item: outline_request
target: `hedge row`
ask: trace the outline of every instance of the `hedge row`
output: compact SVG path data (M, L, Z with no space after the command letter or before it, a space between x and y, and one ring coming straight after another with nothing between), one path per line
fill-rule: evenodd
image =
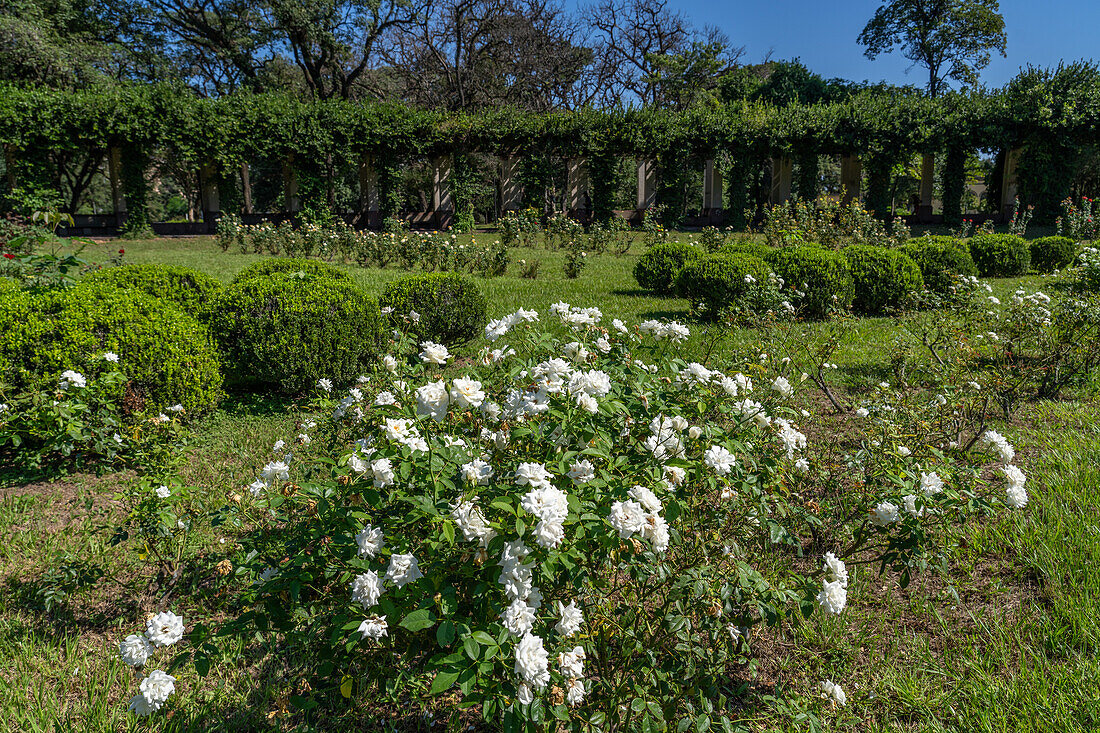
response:
M1078 62L1054 70L1026 69L1000 91L951 93L933 100L909 88L867 88L836 102L774 106L761 102L736 102L685 111L638 109L599 111L590 109L542 114L503 108L479 113L443 113L393 105L339 100L305 101L286 93L238 94L201 99L170 85L144 85L78 92L0 86L0 142L14 158L16 179L40 176L44 157L54 153L103 155L108 148L120 148L125 188L139 200L143 167L154 150L194 169L212 164L216 180L238 175L241 163L260 159L290 161L303 173L320 178L345 175L365 156L372 156L378 170L382 213L396 205L396 166L441 154L478 152L524 157L524 178L547 180L548 158L585 156L589 161L593 210L600 216L609 214L614 157L652 157L662 171L659 198L673 207L678 179L693 159L728 157L724 170L735 216L743 207L750 170L745 161L780 155L801 158L862 152L869 170L888 170L891 164L915 153L945 154L951 193L945 194L945 207L958 207L965 151L977 148L1025 148L1019 179L1023 199L1050 208L1069 193L1067 180L1053 180L1043 157L1073 155L1073 145L1092 144L1100 130L1100 76L1093 65ZM875 182L867 197L875 201L883 188ZM333 170L325 161L342 161L346 170ZM131 201L130 216L139 216L140 206Z
M377 355L383 339L383 321L378 303L358 288L346 273L318 261L274 258L246 268L226 287L199 272L182 267L137 265L102 270L83 279L75 287L35 293L19 289L14 281L0 280L0 381L18 389L50 389L63 370L87 371L108 351L119 355L119 367L130 380L127 397L129 409L162 408L180 403L191 415L213 409L223 394L223 384L296 393L309 389L323 377L338 383L352 383ZM487 321L487 302L474 283L456 274L411 275L388 285L382 297L400 313L417 310L424 315L410 329L417 337L452 345L479 334Z

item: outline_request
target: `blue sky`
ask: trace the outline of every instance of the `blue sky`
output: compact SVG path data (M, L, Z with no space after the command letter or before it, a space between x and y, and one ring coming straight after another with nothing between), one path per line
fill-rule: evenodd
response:
M756 63L771 49L776 60L798 57L812 70L827 77L923 85L926 77L919 67L905 73L909 63L896 52L872 61L865 58L855 39L881 2L875 0L673 0L669 3L689 17L696 26L713 25L725 31L735 46L746 46L746 61ZM1008 41L1007 58L996 57L982 75L982 81L991 86L1002 86L1029 62L1038 66L1054 66L1061 60L1100 59L1100 2L1093 0L1001 0L1001 12L1005 19Z

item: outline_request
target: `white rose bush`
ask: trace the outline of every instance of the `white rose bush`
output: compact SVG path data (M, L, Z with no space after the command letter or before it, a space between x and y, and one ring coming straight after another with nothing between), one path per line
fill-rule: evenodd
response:
M573 729L588 730L728 727L737 667L749 660L756 629L794 615L842 615L854 600L848 563L875 564L907 575L941 542L944 528L974 513L1026 504L1023 473L1008 463L995 475L910 439L910 455L883 446L888 427L849 461L854 483L841 520L825 520L800 493L829 474L815 468L815 444L799 428L806 416L787 405L800 379L770 370L791 360L748 359L740 366L703 365L679 358L687 326L651 320L639 327L604 322L599 310L558 303L545 315L526 310L488 324L490 345L475 359L457 357L442 346L396 333L389 354L345 392L331 384L321 386L310 408L309 438L261 468L234 512L243 528L236 573L251 578L239 601L243 612L216 631L216 639L261 639L290 661L300 681L289 701L304 710L372 692L404 705L430 706L457 721L469 711L509 730ZM123 658L143 661L159 643L156 634L124 642ZM158 710L168 688L158 679L135 712ZM206 641L192 652L202 674L210 666L211 647ZM850 704L840 687L828 681L826 694L839 705ZM866 420L872 429L881 410L871 409Z

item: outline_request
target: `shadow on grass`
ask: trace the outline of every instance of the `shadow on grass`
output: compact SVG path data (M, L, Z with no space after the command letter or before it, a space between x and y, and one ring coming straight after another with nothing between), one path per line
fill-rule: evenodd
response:
M676 296L670 295L663 295L638 287L640 288L624 288L614 289L610 291L611 295L626 297L642 297L654 299L672 299Z
M278 416L285 415L290 407L297 403L305 401L306 398L247 391L242 389L231 390L219 407L220 411L231 416Z

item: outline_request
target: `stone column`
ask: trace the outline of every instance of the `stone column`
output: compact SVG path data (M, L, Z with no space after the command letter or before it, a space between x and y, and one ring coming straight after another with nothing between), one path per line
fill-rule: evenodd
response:
M297 213L300 209L300 201L298 193L298 182L297 175L294 165L294 155L292 154L284 161L282 170L284 189L284 210L288 213Z
M108 164L108 173L112 198L113 208L117 226L121 228L125 220L127 208L120 181L121 159L121 148L113 147L108 150L107 158Z
M841 156L841 186L843 191L842 199L845 204L860 200L860 195L862 171L862 165L858 156L852 155Z
M252 191L250 179L250 168L248 162L242 162L240 166L240 176L242 185L243 203L243 213L248 214L253 214Z
M366 214L369 220L379 212L378 173L374 165L373 156L364 156L360 159L358 168L359 184L359 199L360 211Z
M1017 169L1022 152L1020 148L1007 149L1005 155L1002 184L1002 197L1001 206L1002 214L1006 221L1011 218L1018 190Z
M220 213L220 198L217 183L216 171L213 164L207 164L201 167L199 174L200 188L200 197L203 223L212 224L217 220Z
M502 212L514 211L522 208L524 190L519 179L521 160L518 156L506 156L501 159L501 206Z
M656 204L656 161L649 159L637 159L637 211L643 211Z
M566 214L587 214L588 207L585 195L589 186L587 158L575 158L567 160L567 185Z
M453 169L452 157L448 155L436 157L432 162L433 174L433 182L432 203L434 223L440 230L449 227L453 219L454 205L451 184Z
M793 169L790 157L772 157L772 176L769 202L774 205L789 201L791 194Z
M721 174L713 159L708 159L705 163L703 185L703 206L704 214L717 213L723 209L723 183Z
M922 156L920 190L920 202L916 213L919 221L925 222L930 220L933 210L932 204L934 181L934 169L935 157L929 153Z

